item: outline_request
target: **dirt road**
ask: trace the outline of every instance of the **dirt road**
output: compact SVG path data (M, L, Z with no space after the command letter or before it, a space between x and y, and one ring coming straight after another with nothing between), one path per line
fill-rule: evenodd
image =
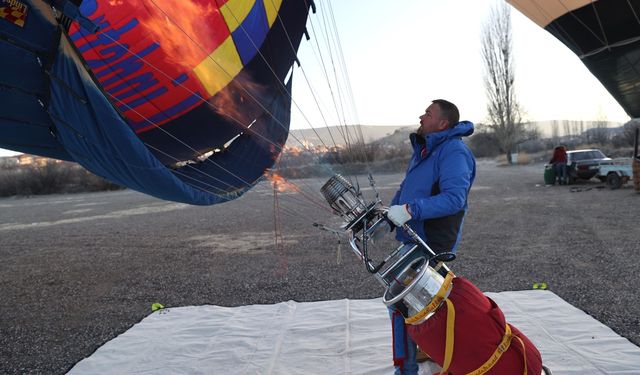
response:
M213 304L228 306L296 300L305 301L350 298L375 298L383 291L342 242L340 253L336 236L313 227L312 223L336 224L318 192L325 179L294 181L303 191L279 193L277 202L268 183L261 184L239 200L212 207L196 207L161 201L131 191L0 200L0 372L9 374L40 373L62 373L105 343L150 314L154 301L169 306ZM486 161L479 162L478 174L469 202L470 209L457 259L450 267L485 291L530 289L534 282L547 282L549 289L639 345L640 328L637 287L640 283L640 196L629 187L614 191L604 189L595 181L571 187L543 187L542 165L503 168ZM376 176L382 200L388 202L403 175ZM281 236L273 235L278 222ZM366 178L360 178L360 185L367 185Z

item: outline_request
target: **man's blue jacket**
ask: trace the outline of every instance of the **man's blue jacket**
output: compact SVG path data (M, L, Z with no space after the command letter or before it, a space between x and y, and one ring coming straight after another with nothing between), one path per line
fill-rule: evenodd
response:
M433 250L437 252L456 250L460 238L464 215L467 209L467 198L476 173L475 157L462 140L462 137L471 135L474 130L473 122L461 121L454 127L422 137L414 133L410 136L413 152L405 177L390 205L408 204L413 218L408 223ZM396 238L402 242L413 242L403 229L398 228Z

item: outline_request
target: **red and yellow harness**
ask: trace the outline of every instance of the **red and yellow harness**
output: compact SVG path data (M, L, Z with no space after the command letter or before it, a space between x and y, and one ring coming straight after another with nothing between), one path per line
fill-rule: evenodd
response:
M429 304L416 314L404 320L406 324L415 325L422 323L423 319L441 306L443 301L447 304L446 330L445 349L444 361L442 365L441 375L445 375L450 367L453 355L454 347L455 308L452 301L446 297L452 286L455 275L450 271L446 276L442 285L436 295ZM501 341L491 356L477 369L467 373L467 375L481 375L487 372L498 362L501 357L509 348L513 338L517 339L522 346L523 359L525 364L523 374L527 375L526 347L523 341L520 337L513 335L509 324L505 323L505 332Z

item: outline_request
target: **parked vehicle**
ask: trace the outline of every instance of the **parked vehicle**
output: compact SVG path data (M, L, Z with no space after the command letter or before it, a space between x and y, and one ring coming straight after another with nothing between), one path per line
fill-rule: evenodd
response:
M604 162L608 162L612 160L598 149L583 149L579 150L567 151L567 163L569 167L569 177L570 183L575 182L577 178L588 180L598 175L600 166ZM605 175L604 179L600 178L603 182L607 179Z
M598 178L605 181L608 187L612 189L618 189L632 177L632 158L618 158L607 162L603 162L600 166L598 174Z

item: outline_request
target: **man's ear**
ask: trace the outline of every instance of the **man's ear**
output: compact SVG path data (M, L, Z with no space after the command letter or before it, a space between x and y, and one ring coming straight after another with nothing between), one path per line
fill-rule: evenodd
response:
M449 121L447 120L441 120L439 124L438 130L441 131L447 129L449 126Z

